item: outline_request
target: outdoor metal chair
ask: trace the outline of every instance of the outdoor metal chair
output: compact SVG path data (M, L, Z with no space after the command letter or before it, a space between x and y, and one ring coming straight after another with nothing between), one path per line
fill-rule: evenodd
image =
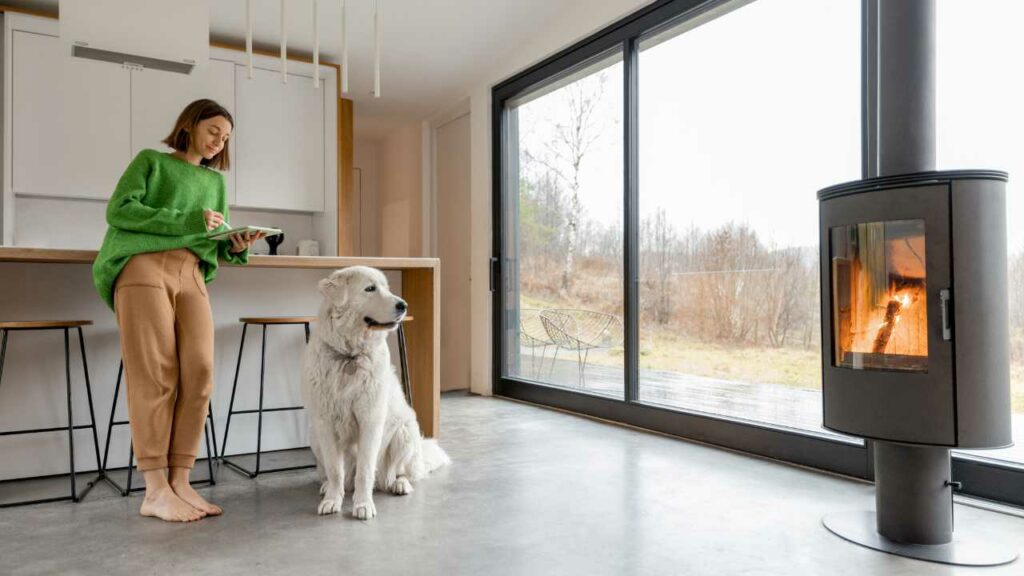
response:
M585 371L590 351L594 349L611 348L623 344L624 331L621 319L614 315L596 311L580 309L545 309L539 315L541 322L549 338L557 347L575 351L578 357L579 383L581 387L585 386Z
M520 345L529 349L531 358L530 366L534 377L538 378L543 369L547 348L554 345L547 333L540 318L542 310L537 309L521 308L519 322ZM541 349L540 358L538 362L535 352L537 348ZM557 346L552 363L557 357Z

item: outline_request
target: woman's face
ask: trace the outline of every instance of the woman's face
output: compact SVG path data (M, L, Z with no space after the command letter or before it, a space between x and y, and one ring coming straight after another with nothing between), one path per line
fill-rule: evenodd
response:
M232 124L223 116L215 116L199 122L191 134L191 144L193 151L208 160L220 153L228 139L232 130Z

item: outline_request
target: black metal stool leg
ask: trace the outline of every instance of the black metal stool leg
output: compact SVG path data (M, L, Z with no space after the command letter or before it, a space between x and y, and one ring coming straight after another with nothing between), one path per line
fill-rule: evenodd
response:
M213 462L214 458L213 453L211 450L211 444L209 432L209 428L213 428L209 420L204 422L204 438L206 447L209 477L209 481L211 485L216 485L213 468Z
M243 324L243 332L240 340L240 344L230 401L224 435L220 452L220 457L223 459L226 454L226 445L228 437L237 387L241 363L243 355L245 340L248 324Z
M2 330L2 344L0 344L0 381L2 381L2 377L5 358L8 336L8 330Z
M68 422L69 450L71 493L73 503L78 501L76 483L75 465L74 456L74 433L72 399L70 368L69 333L68 328L63 328L64 338L65 364Z
M118 372L115 387L106 436L103 458L103 468L106 469L108 461L109 451L116 410L117 402L123 371L123 359L119 364Z
M213 450L211 454L214 459L218 458L217 445L217 441L215 431L215 422L213 416L214 410L212 404L212 400L209 401L207 419L209 423L210 427L210 433L212 441Z
M308 344L310 337L310 326L308 322L304 323L303 323L305 334L305 342Z
M134 459L133 444L133 440L131 440L129 446L129 459L128 463L126 484L125 495L129 494L132 490L132 486L133 470L135 462Z
M89 363L85 358L85 339L82 335L82 329L78 328L78 344L81 349L82 355L82 371L85 372L85 393L86 397L89 401L89 421L91 422L92 434L92 442L93 446L96 450L96 465L99 469L99 476L96 480L103 477L105 469L99 457L99 435L96 430L96 415L92 405L92 384L89 380Z
M397 332L403 389L408 403L412 407L413 398L412 393L411 382L409 373L406 346L406 341L403 327L400 322Z
M262 328L261 360L258 416L258 433L257 440L256 463L254 472L250 477L255 478L259 473L260 469L261 449L262 427L264 395L265 359L266 339L267 325L263 323Z
M77 327L78 336L88 403L90 420L90 427L92 431L98 476L90 481L80 497L83 498L93 486L101 480L105 478L105 471L100 458L100 454L93 402L91 391L91 385L88 368L87 358L85 350L83 333L81 327Z
M118 372L115 387L105 443L102 464L105 473L107 468L111 438L115 418L117 402L124 368L122 360L119 364ZM128 496L128 491L122 488L113 481L108 475L104 474L104 478L123 496Z

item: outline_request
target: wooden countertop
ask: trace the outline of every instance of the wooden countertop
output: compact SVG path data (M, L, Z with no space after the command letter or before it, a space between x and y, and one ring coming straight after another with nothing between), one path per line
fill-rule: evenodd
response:
M378 268L384 270L402 270L432 268L438 268L439 259L433 258L344 257L278 256L252 255L249 260L248 268L289 268L312 269L334 269L360 265ZM0 262L92 264L98 251L90 250L73 250L42 248L0 247ZM222 264L228 266L235 266L226 263Z

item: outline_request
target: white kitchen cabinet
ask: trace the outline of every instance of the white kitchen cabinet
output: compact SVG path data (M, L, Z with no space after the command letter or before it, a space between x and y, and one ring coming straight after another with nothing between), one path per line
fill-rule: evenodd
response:
M325 145L326 129L324 120L325 100L324 79L319 89L313 86L312 78L304 75L289 74L288 83L282 83L280 72L258 68L254 69L254 78L248 79L247 67L239 65L235 67L236 115L234 164L237 168L236 203L239 207L320 212L325 210L325 151L335 148Z
M133 70L131 81L131 128L133 156L143 149L170 150L161 141L168 136L182 110L192 101L203 98L215 100L235 116L235 91L234 62L210 59L206 66L197 67L188 75L155 70ZM237 135L233 132L229 146L232 168L224 173L229 203L235 203L234 193L236 176L235 151L237 147Z
M15 30L12 37L13 67L11 77L12 120L11 182L14 194L99 199L108 199L131 158L130 71L116 64L66 56L58 37Z

